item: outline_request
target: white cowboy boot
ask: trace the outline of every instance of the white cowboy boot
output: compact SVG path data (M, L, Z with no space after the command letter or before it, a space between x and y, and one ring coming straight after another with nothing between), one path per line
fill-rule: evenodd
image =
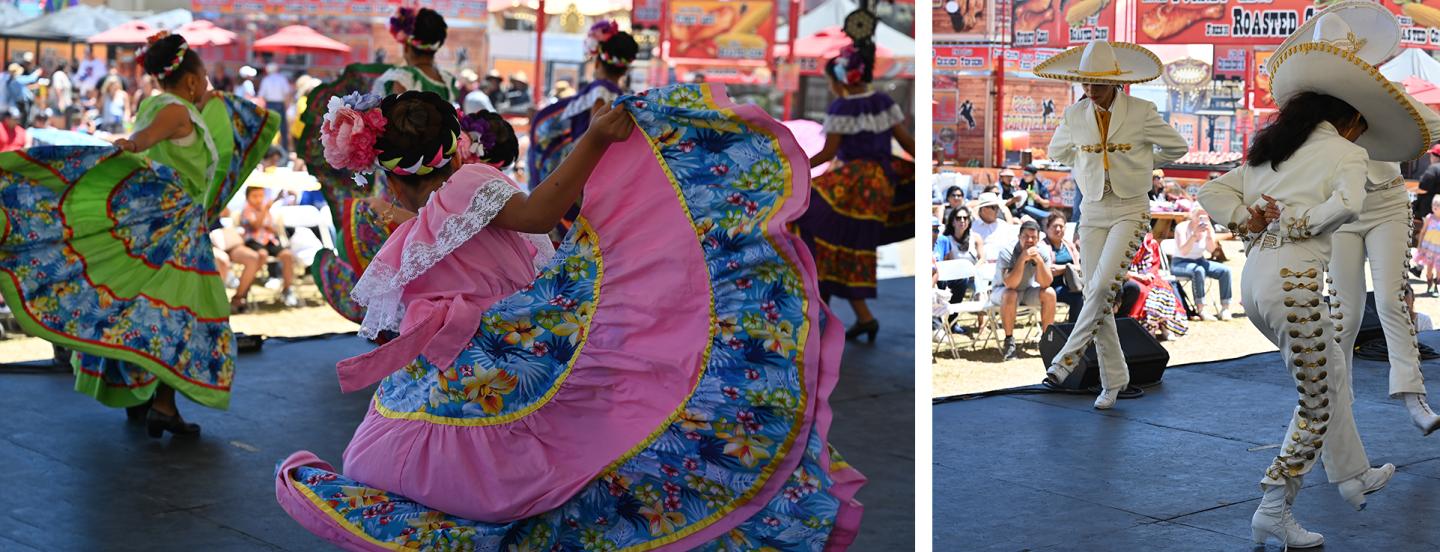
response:
M1106 410L1112 408L1116 403L1120 389L1102 389L1102 391L1098 396L1094 403L1094 408L1100 410Z
M1395 466L1388 463L1378 468L1370 468L1360 475L1339 483L1339 490L1343 497L1348 502L1358 511L1364 509L1366 505L1366 495L1376 492L1384 488L1395 472Z
M1268 537L1272 536L1279 540L1287 548L1310 548L1322 545L1324 541L1323 535L1308 531L1301 527L1293 517L1291 511L1291 504L1299 488L1299 478L1290 478L1297 483L1293 485L1262 485L1264 494L1258 508L1252 517L1252 535L1255 543L1263 545Z
M1440 427L1440 417L1433 412L1427 402L1425 394L1411 393L1401 393L1402 397L1414 424L1427 436Z

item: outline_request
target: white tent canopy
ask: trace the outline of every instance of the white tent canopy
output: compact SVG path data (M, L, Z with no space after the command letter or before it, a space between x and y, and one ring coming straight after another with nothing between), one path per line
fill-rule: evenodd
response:
M22 24L0 29L0 36L5 36L61 40L82 40L134 18L121 12L102 6L79 5L31 20Z
M800 17L800 21L798 37L803 38L813 35L825 29L843 26L845 17L860 7L855 0L827 0L826 2L814 8ZM901 32L890 27L882 21L876 26L875 43L888 49L897 57L913 57L915 49L915 40ZM782 25L777 30L777 37L789 37L788 25Z
M1405 48L1395 58L1379 67L1382 74L1390 81L1401 82L1413 76L1434 83L1440 82L1440 61L1435 60L1428 52L1415 48Z
M139 18L140 20L158 29L162 29L172 31L193 21L194 17L190 11L185 9L174 9Z
M0 3L0 28L8 27L22 23L34 18L31 16L27 15L14 5L5 3Z

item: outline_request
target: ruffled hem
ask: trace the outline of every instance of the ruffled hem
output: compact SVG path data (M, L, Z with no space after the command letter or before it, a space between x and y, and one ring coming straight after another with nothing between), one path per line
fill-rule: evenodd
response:
M0 231L0 292L27 333L73 350L137 365L202 405L226 409L233 372L233 335L228 324L228 307L206 234L205 206L189 196L172 171L157 171L142 157L119 153L112 147L48 147L0 154L0 209L7 215Z
M590 182L580 225L534 285L492 306L467 352L447 371L430 366L425 359L386 379L345 457L346 474L306 468L293 456L276 475L279 501L315 533L346 547L502 543L545 549L561 542L606 547L652 546L692 549L726 536L813 550L832 542L843 549L860 516L852 494L864 478L829 459L826 438L831 417L827 400L837 378L843 331L819 301L814 264L801 242L784 229L806 209L808 185L803 153L780 124L754 106L736 106L714 85L670 87L623 99L641 130L609 153L601 165L615 169ZM705 139L721 146L705 162L682 151ZM636 362L637 355L681 357L655 372ZM472 402L448 403L445 389L474 389ZM466 479L455 474L483 474L495 479L490 488ZM588 238L597 240L592 259L579 244ZM664 210L643 202L672 197ZM545 362L525 360L538 350Z
M839 114L827 114L823 121L823 126L826 133L834 134L849 135L864 133L881 133L890 132L893 127L905 121L905 116L899 105L891 104L887 110L871 113Z

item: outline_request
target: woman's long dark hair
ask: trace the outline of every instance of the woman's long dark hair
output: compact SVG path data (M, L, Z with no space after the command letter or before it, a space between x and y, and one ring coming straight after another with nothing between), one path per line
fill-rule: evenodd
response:
M1257 134L1247 154L1246 163L1254 168L1268 163L1276 171L1279 165L1290 158L1309 138L1314 129L1322 122L1328 122L1339 128L1352 122L1359 112L1344 101L1332 96L1311 92L1301 92L1282 107L1274 120Z
M960 252L969 252L969 244L974 220L968 207L963 205L955 209L951 210L944 221L945 227L943 235L951 237L958 245ZM962 234L957 237L954 233L954 222L958 215L962 210L969 218L969 223Z

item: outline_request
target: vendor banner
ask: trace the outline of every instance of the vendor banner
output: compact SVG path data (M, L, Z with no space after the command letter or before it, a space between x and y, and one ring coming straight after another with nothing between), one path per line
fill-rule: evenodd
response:
M1004 84L1003 96L1002 125L1004 131L1022 131L1027 133L1031 145L1042 149L1047 147L1054 132L1060 121L1064 109L1072 103L1072 86L1068 83L1049 80L1031 79L1007 79Z
M670 0L668 18L670 47L669 57L673 59L701 59L712 60L768 62L773 51L776 26L775 0Z
M1116 21L1116 2L1112 0L1007 0L1012 3L1013 39L1012 44L1017 47L1064 47L1099 40L1109 40L1113 37Z
M993 51L987 46L934 46L933 51L933 67L935 71L968 72L989 72L994 70Z
M1213 76L1217 78L1237 78L1242 79L1248 76L1248 58L1249 48L1238 46L1216 46L1212 68Z
M198 13L239 14L279 14L330 17L341 16L379 17L392 15L402 3L397 0L323 0L304 2L296 2L292 0L191 0L191 10ZM434 10L447 18L452 18L479 21L486 21L489 17L486 0L427 0L423 6ZM414 5L408 2L402 5Z
M1135 36L1137 42L1146 44L1278 45L1321 9L1313 0L1138 0L1135 6ZM1382 0L1380 4L1399 16L1402 27L1402 46L1440 50L1440 0L1409 1L1398 4L1393 0Z
M1250 81L1253 85L1251 101L1252 109L1277 109L1274 99L1270 92L1270 76L1267 69L1269 59L1276 53L1272 50L1255 50L1254 65L1251 69L1253 75Z
M999 43L1008 40L1009 5L1012 0L932 0L932 28L934 40L938 42L984 42Z
M990 107L990 89L992 80L987 77L954 76L937 74L934 78L935 98L943 104L935 106L934 113L937 117L933 137L939 159L943 162L953 162L959 164L983 162L987 143L991 138L987 136L987 117L994 117ZM941 119L954 122L941 124Z
M966 72L992 72L995 67L995 48L984 46L935 46L932 51L935 71ZM1003 53L1006 73L1031 73L1037 64L1065 50L1058 48L1005 48Z

